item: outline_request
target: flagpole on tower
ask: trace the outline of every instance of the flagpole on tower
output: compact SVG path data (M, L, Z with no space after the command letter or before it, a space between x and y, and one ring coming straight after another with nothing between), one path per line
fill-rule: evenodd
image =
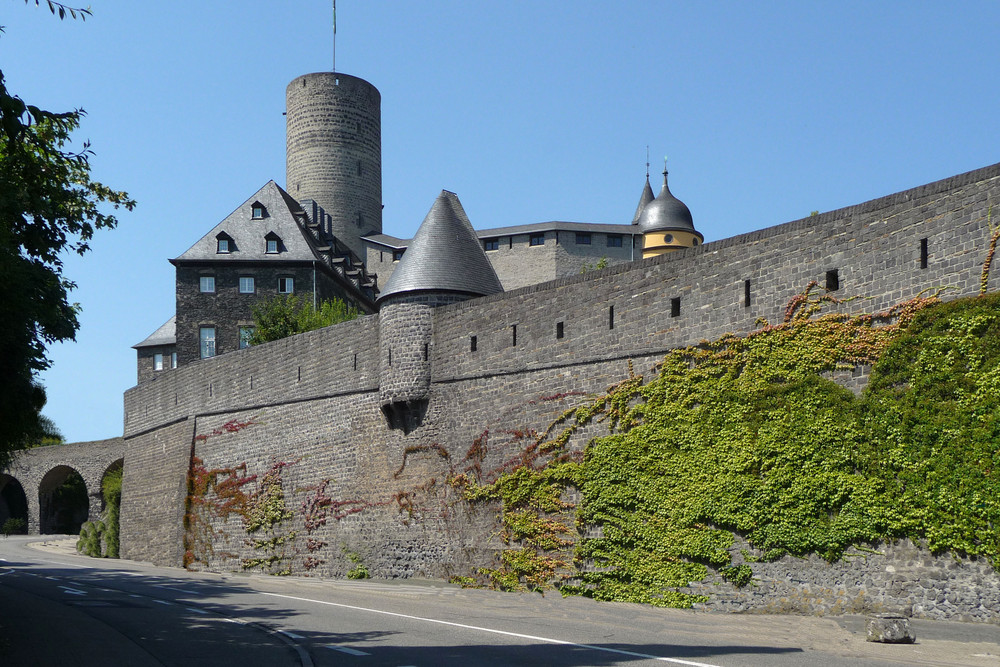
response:
M336 0L332 0L333 10L333 66L332 71L336 72Z

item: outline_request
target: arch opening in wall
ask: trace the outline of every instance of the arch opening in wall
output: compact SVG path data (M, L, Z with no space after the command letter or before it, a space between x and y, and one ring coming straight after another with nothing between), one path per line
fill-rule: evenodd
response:
M104 494L105 482L111 474L120 474L123 470L123 459L117 459L106 468L101 478L101 488L95 492L95 496L100 497L101 509L102 514L107 509Z
M11 519L22 519L24 528L18 530L19 533L27 533L28 513L27 497L21 484L16 478L6 474L0 474L0 528Z
M86 485L79 472L68 466L60 465L47 472L39 486L39 534L59 534L78 535L83 523L87 521L89 512L89 501Z

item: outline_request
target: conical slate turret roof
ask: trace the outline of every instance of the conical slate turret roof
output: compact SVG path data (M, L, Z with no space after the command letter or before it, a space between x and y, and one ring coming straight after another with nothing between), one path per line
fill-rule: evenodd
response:
M643 233L666 231L684 231L696 233L690 211L686 205L671 194L667 182L667 169L663 173L663 185L661 191L654 200L644 207L639 219L638 223Z
M380 294L378 301L383 302L387 297L413 292L445 292L466 295L470 298L501 292L503 288L457 196L451 192L442 190Z
M639 223L640 216L647 205L655 199L650 185L648 172L647 172L645 185L642 192L639 203L636 210L631 224L636 225Z

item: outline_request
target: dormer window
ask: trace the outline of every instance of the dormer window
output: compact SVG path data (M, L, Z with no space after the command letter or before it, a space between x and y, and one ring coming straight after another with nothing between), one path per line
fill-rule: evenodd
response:
M255 201L252 205L252 219L262 219L267 217L267 211L265 206L258 201Z
M282 249L281 239L275 233L271 232L265 237L265 250L266 254L278 254Z
M233 252L235 249L235 244L230 236L223 232L217 236L217 254L227 254Z

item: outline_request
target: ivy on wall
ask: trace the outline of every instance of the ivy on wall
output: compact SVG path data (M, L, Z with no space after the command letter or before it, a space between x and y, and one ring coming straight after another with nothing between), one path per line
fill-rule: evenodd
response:
M650 382L634 376L562 418L553 433L542 434L524 452L545 452L544 461L531 457L487 485L456 477L468 500L495 499L502 501L504 536L509 542L498 568L479 571L480 582L506 590L552 588L596 598L682 607L706 599L681 590L713 572L739 586L752 583L752 562L793 554L838 559L848 547L901 536L926 541L931 549L987 556L1000 566L1000 488L996 485L1000 431L1000 295L989 295L942 304L935 295L922 296L875 315L824 314L822 308L837 301L811 287L790 303L782 323L763 327L744 337L731 336L669 353ZM859 365L874 365L868 389L860 399L823 375ZM566 450L569 433L594 419L606 420L612 433L590 441L579 461ZM732 546L738 533L754 550L734 555ZM578 488L580 506L561 505L559 499Z

